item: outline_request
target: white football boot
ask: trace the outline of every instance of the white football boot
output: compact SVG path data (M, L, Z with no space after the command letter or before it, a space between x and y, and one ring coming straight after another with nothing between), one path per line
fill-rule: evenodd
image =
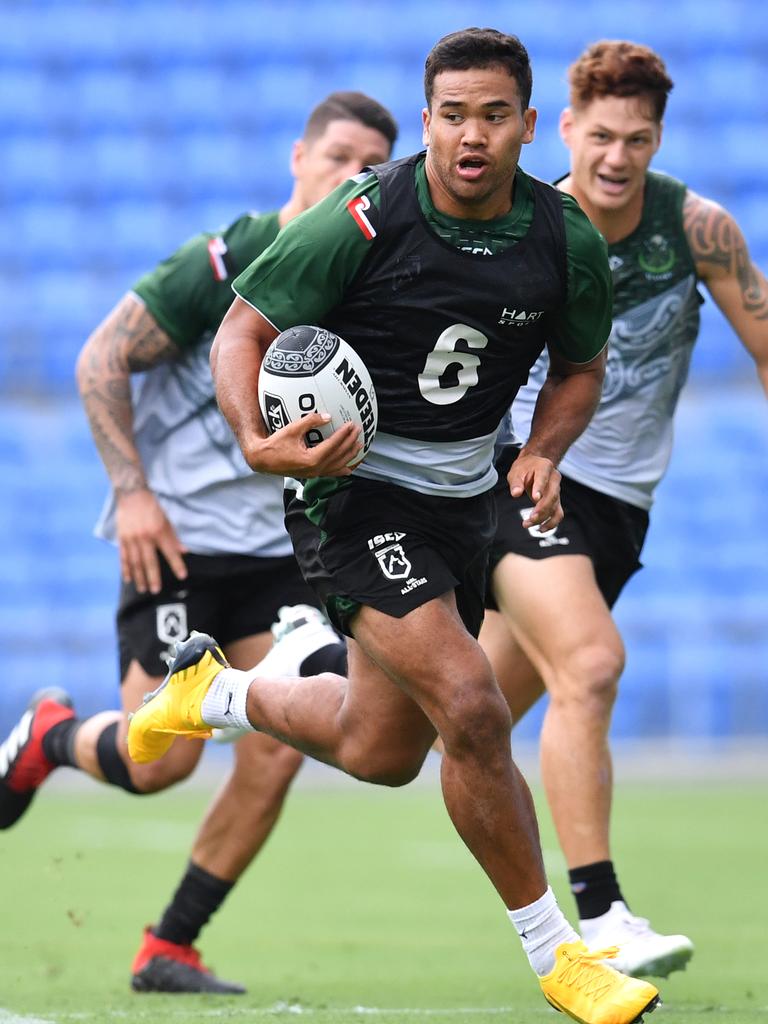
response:
M648 920L632 914L623 901L614 901L607 912L599 917L580 921L580 931L584 941L590 948L619 947L618 955L610 960L610 966L624 974L635 977L646 976L666 977L674 971L685 969L694 951L693 943L684 935L664 935L657 933L651 928Z

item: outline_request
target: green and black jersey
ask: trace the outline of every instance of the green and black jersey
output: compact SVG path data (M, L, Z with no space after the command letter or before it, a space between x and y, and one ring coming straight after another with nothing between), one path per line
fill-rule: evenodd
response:
M279 232L278 213L244 215L219 233L197 235L135 284L134 292L181 351L179 358L133 378L134 434L149 483L181 539L191 552L199 554L240 554L268 557L285 556L292 551L283 523L282 478L252 473L244 460L230 428L218 410L209 364L210 343L233 300L232 280L273 242ZM115 540L114 496L110 496L96 531L107 539Z
M238 294L280 330L299 324L319 324L339 333L360 353L372 375L379 406L379 430L358 475L389 481L428 493L467 497L493 485L492 453L500 419L546 343L572 362L587 362L603 349L610 327L611 284L604 241L570 198L518 170L511 212L498 220L473 222L444 216L431 203L422 153L375 168L351 180L286 227L272 246L233 285Z
M561 463L562 472L583 484L648 511L652 504L654 493L667 468L673 441L673 418L680 393L688 374L691 354L699 330L701 297L697 288L697 274L683 226L683 206L687 186L666 174L647 172L641 223L628 237L608 247L614 287L613 318L606 377L600 405L586 431L571 447ZM537 394L548 368L543 356L532 372L528 385L520 392L511 412L516 436L527 437Z

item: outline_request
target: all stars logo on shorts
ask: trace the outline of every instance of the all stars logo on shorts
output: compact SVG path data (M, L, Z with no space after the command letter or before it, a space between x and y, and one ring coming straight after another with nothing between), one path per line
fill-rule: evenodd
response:
M407 578L411 572L412 566L401 544L395 543L374 552L382 572L389 579L394 580Z
M368 547L376 558L382 573L389 580L407 580L400 592L404 595L428 582L426 577L417 577L413 575L412 564L400 542L406 535L402 532L387 532L373 537L368 540Z

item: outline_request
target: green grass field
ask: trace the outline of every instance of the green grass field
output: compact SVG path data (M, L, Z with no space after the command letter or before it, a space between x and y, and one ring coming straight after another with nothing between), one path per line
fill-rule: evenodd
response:
M222 976L245 982L250 992L243 997L133 995L128 986L129 970L143 924L155 920L177 881L209 790L188 788L141 801L103 789L44 789L22 825L0 836L3 889L0 937L0 1024L133 1021L146 1022L274 1021L302 1015L314 1024L400 1024L408 1019L438 1024L554 1021L493 891L451 829L437 791L430 786L389 792L351 783L330 790L303 788L292 794L282 822L262 856L201 938L205 958ZM686 931L698 947L689 969L661 984L664 1006L650 1019L656 1024L768 1024L768 971L766 967L768 831L765 784L627 785L617 791L615 854L629 899L661 929ZM547 816L542 814L543 841L551 880L570 916L574 912L563 865Z

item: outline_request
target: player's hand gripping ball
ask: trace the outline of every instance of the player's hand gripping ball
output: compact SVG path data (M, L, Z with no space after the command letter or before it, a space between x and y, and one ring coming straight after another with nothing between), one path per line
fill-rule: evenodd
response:
M270 434L312 412L327 413L332 417L326 426L311 429L305 437L309 446L317 444L347 422L353 422L359 426L362 451L355 459L355 464L367 454L376 431L378 414L375 390L369 373L363 361L350 345L337 335L320 327L302 325L285 330L272 341L263 359L258 380L258 397L261 411Z

